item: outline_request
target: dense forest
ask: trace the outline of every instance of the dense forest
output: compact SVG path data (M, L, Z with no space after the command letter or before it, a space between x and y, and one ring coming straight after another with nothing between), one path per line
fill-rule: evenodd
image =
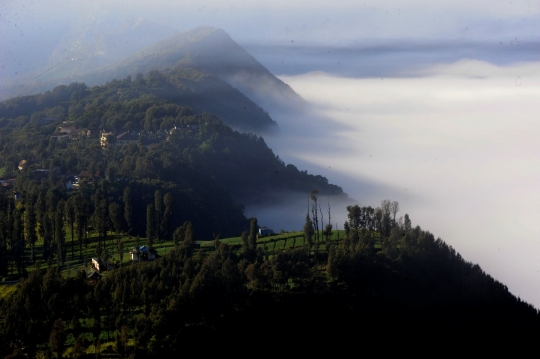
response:
M45 270L33 270L26 274L14 294L1 303L0 351L11 358L34 357L112 357L121 358L177 356L186 351L186 346L212 344L229 345L267 340L306 340L314 335L329 343L340 343L337 352L352 349L358 340L383 343L389 335L397 340L426 340L430 334L440 336L451 334L475 338L478 333L537 333L540 324L537 310L512 295L505 286L483 272L479 266L465 261L453 248L418 226L413 227L407 214L402 220L395 220L397 202L383 201L379 208L349 206L345 232L337 240L331 225L321 231L314 228L315 215L307 213L305 227L299 245L272 251L257 235L257 219L251 219L249 231L243 232L241 246L234 246L215 240L211 252L199 250L188 230L177 243L174 250L154 262L141 262L113 270L101 279L89 280L84 270L67 277L60 272L60 266L51 265ZM317 195L312 192L312 209L317 205ZM304 352L317 352L316 346L311 345Z
M293 164L286 165L267 146L261 136L234 131L213 114L199 113L175 100L183 97L174 93L174 70L167 75L154 71L146 76L142 75L89 88L83 84L74 83L68 86L60 86L43 94L16 98L0 103L0 165L5 179L16 178L13 190L22 194L22 203L32 202L40 196L45 198L47 192L55 193L56 201L82 195L88 203L95 203L93 198L98 187L102 188L107 207L113 203L124 206L120 199L127 186L134 192L134 223L144 223L146 206L154 203L153 197L156 189L174 196L175 210L173 228L190 219L201 237L211 239L214 232L224 236L239 234L245 227L241 204L251 201L261 201L281 192L307 193L316 187L325 195L346 196L339 187L328 183L326 178L298 170ZM68 178L87 171L90 177L83 180L77 195L66 188ZM137 139L125 145L116 144L118 135L127 132ZM109 131L105 143L91 133ZM133 234L145 235L144 224L133 229ZM50 173L45 178L37 175L39 171ZM65 127L71 129L69 137L63 132Z

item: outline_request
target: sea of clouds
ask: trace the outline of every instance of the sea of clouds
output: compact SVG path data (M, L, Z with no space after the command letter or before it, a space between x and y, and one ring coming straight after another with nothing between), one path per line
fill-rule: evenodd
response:
M383 199L397 200L401 206L401 215L408 212L414 224L432 232L454 247L466 260L477 263L488 273L508 286L512 293L540 308L540 292L538 285L540 278L540 228L537 223L540 215L540 128L538 117L540 110L540 63L520 63L498 66L482 61L465 59L449 64L434 65L411 75L386 78L346 78L319 72L279 77L310 103L311 112L295 122L283 117L277 119L284 135L267 141L287 163L291 162L314 173L321 173L340 186L362 205L378 206ZM341 212L340 224L346 219Z

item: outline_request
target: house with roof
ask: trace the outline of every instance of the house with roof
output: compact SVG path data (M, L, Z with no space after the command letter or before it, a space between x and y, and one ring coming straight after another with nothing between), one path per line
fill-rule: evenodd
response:
M131 261L134 262L150 260L150 261L156 259L157 255L157 251L153 248L150 248L144 245L138 248L134 247L129 251L129 253L131 257Z
M79 131L75 126L62 124L64 125L62 125L58 127L58 131L51 135L51 139L55 139L58 141L65 139L78 139Z
M78 176L80 180L87 179L88 179L92 176L91 175L88 171L84 170L80 172Z
M140 251L135 247L133 247L129 252L131 261L134 262L138 262L140 259Z
M138 135L127 132L124 132L117 136L116 137L116 144L117 146L121 146L132 143L138 143L139 137Z
M102 258L92 258L91 266L97 271L104 271L111 270L115 267L114 266L111 262L107 261L106 261Z
M274 233L272 229L266 227L262 227L260 228L259 229L259 235L265 237L263 236L273 235Z

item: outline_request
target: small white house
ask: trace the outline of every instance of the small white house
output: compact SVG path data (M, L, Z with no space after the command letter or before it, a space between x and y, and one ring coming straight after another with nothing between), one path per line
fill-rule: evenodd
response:
M114 266L111 262L107 262L100 258L92 258L92 267L97 271L102 271L111 270L115 267Z
M260 229L259 227L259 235L263 237L265 236L272 235L274 234L273 230L269 228L265 227L261 227Z
M133 262L137 262L139 261L139 257L140 253L139 250L134 247L129 252L129 253L131 257L131 261Z
M144 245L139 248L139 249L135 248L135 247L130 250L129 253L131 257L131 261L136 262L140 261L141 260L152 260L156 259L156 250L152 248L153 249L150 249Z

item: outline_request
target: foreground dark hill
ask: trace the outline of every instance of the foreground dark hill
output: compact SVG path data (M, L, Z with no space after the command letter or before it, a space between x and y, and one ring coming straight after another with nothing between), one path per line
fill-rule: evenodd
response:
M67 280L54 266L43 272L33 271L19 285L16 293L0 304L0 353L34 356L38 353L71 353L74 357L85 358L96 350L111 357L145 357L152 358L175 357L186 351L186 346L213 344L210 351L219 351L232 345L248 348L268 343L265 348L282 351L283 343L299 343L288 351L307 353L349 353L360 346L391 345L384 350L403 350L400 345L415 351L434 350L435 344L447 349L465 346L486 350L516 341L521 347L535 345L536 341L528 342L540 329L539 311L510 294L506 287L489 276L478 266L466 261L451 247L419 227L411 228L410 223L393 223L389 234L382 225L374 232L361 227L351 218L347 235L338 240L328 232L317 239L307 229L298 241L304 244L292 249L271 251L255 236L256 220L241 247L215 242L214 251L202 253L187 236L168 256L150 263L138 263L114 270L101 280L89 282L83 271Z

